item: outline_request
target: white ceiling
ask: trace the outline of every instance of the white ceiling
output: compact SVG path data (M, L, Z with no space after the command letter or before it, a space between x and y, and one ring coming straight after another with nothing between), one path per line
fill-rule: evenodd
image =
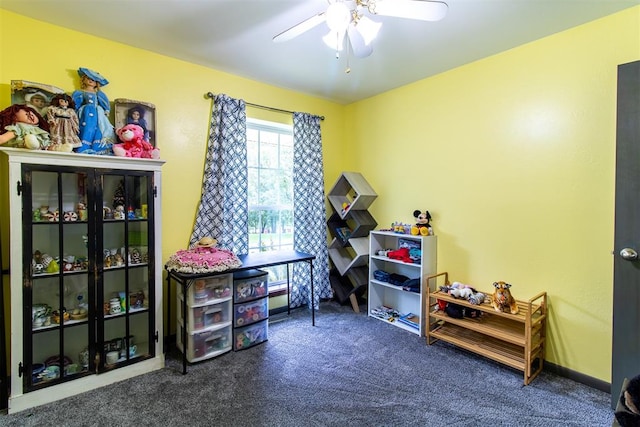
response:
M370 57L349 59L350 73L346 74L347 54L335 59L335 53L322 42L321 37L328 31L324 23L288 42L274 44L272 37L303 20L326 9L328 0L0 0L0 8L36 19L251 79L345 104L360 100L590 21L639 4L640 0L444 0L449 6L447 17L437 23L378 16L372 18L383 23Z

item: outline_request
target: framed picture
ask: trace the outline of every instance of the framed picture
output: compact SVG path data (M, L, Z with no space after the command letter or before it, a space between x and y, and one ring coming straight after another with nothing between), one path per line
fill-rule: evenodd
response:
M51 99L56 95L65 93L63 89L50 85L23 80L11 80L11 104L25 104L35 109L44 117L46 117L46 111L50 104Z
M154 147L156 147L156 110L155 105L147 102L121 98L114 99L115 121L115 129L119 128L129 124L136 124L143 128L144 132L144 138Z

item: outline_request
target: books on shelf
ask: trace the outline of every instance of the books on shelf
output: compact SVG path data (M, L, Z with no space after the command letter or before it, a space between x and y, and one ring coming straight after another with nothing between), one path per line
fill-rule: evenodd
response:
M347 227L340 227L336 229L336 233L340 239L340 240L344 241L348 241L351 236L351 230Z
M420 317L417 315L412 313L408 313L404 315L401 315L398 319L398 321L411 327L417 329L419 329L420 323Z

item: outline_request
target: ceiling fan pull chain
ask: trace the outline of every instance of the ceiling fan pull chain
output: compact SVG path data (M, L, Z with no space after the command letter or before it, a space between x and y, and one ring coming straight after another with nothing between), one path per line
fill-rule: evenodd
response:
M350 54L352 49L350 43L347 43L347 66L345 70L345 74L349 74L351 70L350 67Z

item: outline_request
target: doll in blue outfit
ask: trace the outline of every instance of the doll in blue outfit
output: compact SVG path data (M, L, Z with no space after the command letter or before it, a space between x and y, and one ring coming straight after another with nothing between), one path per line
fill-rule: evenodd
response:
M109 99L99 88L108 84L108 80L95 71L81 67L78 71L81 83L81 89L72 92L72 98L76 106L76 110L79 120L79 135L82 145L76 149L77 153L107 155L113 155L112 146L116 139L113 125L109 121L108 116L110 109Z

